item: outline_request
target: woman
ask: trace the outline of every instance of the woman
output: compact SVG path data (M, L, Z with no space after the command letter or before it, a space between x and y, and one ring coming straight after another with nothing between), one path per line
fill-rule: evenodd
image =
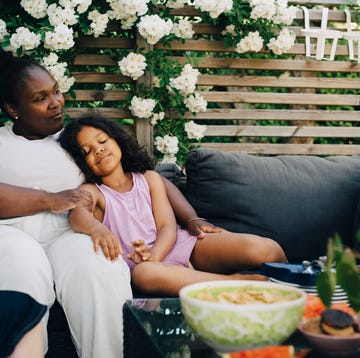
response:
M79 356L89 358L122 357L122 306L125 300L132 297L128 267L121 258L113 263L106 259L102 253L94 255L90 238L85 235L76 234L68 228L67 211L75 206L91 207L91 200L86 193L73 189L81 184L83 179L77 168L58 144L57 136L63 125L63 114L64 100L56 82L46 69L27 59L16 58L4 51L0 51L0 106L13 122L13 125L0 128L0 149L2 156L0 163L0 219L0 290L11 290L25 293L42 305L49 307L53 304L56 295L66 314L73 340ZM45 315L42 321L45 328L48 315Z

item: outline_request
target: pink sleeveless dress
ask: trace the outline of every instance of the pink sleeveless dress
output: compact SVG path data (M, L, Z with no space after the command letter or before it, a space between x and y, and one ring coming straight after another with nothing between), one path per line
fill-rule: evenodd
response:
M135 266L135 263L127 258L127 254L134 252L130 244L134 240L143 239L148 247L152 247L156 239L157 232L154 218L152 212L151 199L148 184L144 176L139 173L132 173L133 181L133 188L128 192L124 193L120 193L103 184L97 186L105 198L105 211L103 220L103 224L105 225L116 234L121 244L123 252L123 258L132 270ZM177 226L177 239L172 249L163 260L163 262L188 267L190 256L194 248L197 238L191 235L185 230Z

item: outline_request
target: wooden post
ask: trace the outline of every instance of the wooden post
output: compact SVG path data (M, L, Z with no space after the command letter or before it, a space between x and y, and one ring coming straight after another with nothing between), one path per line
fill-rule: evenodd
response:
M135 131L137 140L139 144L147 148L149 154L152 155L153 153L153 128L147 118L135 118ZM137 32L137 36L136 43L138 49L141 49L141 53L145 53L153 50L153 46L148 44L144 38ZM151 72L146 70L144 75L140 77L137 81L137 85L142 84L149 88L152 87L153 83Z

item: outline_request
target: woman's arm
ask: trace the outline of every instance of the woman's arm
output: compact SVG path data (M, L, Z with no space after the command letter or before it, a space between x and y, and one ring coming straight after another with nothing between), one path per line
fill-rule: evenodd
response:
M31 215L46 211L51 211L55 213L67 211L75 207L80 206L89 209L92 205L92 198L88 193L78 189L67 190L56 193L51 193L41 190L15 186L8 184L0 183L0 219Z
M69 217L69 222L72 229L76 232L87 234L90 236L93 242L95 252L98 253L100 246L106 258L112 261L116 260L121 253L122 253L119 241L114 233L110 230L101 222L103 214L103 211L99 205L100 200L102 199L98 190L93 184L83 184L80 188L91 195L94 203L91 212L81 207L77 207L71 210Z
M146 171L144 175L149 185L153 213L157 229L157 237L155 243L151 249L151 257L153 261L161 261L166 256L173 246L176 240L176 221L174 213L168 200L163 182L160 175L154 171Z

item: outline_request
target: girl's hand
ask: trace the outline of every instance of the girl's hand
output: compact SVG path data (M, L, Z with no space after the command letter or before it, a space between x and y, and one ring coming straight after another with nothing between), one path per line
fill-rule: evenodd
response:
M205 237L205 233L215 233L223 231L223 229L212 224L200 218L198 218L198 219L190 221L187 225L187 229L189 233L195 236L199 239L201 239Z
M130 254L127 255L129 259L130 259L136 264L140 263L144 261L152 261L152 258L150 250L145 243L144 240L136 240L131 243L131 245L134 249L134 253Z
M100 246L104 254L107 259L115 262L122 253L121 245L115 234L102 224L101 224L96 227L96 229L91 233L91 237L93 241L95 253L99 253L99 246Z

